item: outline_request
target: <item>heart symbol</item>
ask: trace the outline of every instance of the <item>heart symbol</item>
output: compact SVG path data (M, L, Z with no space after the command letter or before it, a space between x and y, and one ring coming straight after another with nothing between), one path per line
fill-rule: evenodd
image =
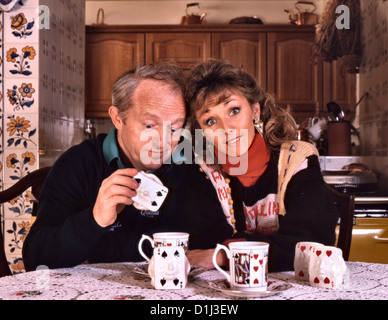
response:
M314 283L318 284L320 282L318 278L317 277L314 279Z
M330 279L326 277L324 280L325 285L326 284L330 284Z
M304 275L303 271L300 271L299 274L300 277L304 277Z
M300 248L302 252L306 249L306 246L301 246L301 248Z
M172 246L172 243L167 243L167 246Z
M253 268L256 273L258 270L258 266L254 266Z
M258 279L255 279L254 282L254 284L259 284L259 283Z
M254 254L254 259L258 259L258 254Z
M326 251L327 256L330 257L332 253L332 251Z
M317 257L318 256L322 253L320 250L317 250L316 253Z
M164 286L166 282L166 280L165 279L161 279L160 282L162 286Z
M264 264L263 263L263 260L261 260L263 259L259 260L260 265Z

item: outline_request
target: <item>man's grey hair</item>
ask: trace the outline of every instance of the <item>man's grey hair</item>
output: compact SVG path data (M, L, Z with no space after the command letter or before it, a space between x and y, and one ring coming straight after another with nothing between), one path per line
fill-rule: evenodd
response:
M136 89L141 82L142 81L148 79L156 80L170 84L172 88L183 95L184 93L184 85L185 83L183 71L176 63L170 62L164 62L157 64L151 64L137 67L122 74L116 81L113 86L111 91L112 97L112 105L118 108L119 116L125 121L127 112L133 104L132 98Z

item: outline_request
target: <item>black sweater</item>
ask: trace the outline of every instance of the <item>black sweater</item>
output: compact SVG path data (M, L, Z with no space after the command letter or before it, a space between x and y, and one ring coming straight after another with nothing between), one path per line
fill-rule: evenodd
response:
M203 249L214 248L217 244L234 237L270 242L270 271L292 270L295 246L298 241L316 241L326 244L333 244L335 239L334 230L337 219L337 212L324 188L317 158L313 156L309 162L309 168L300 172L290 181L286 194L286 202L287 214L279 220L280 227L277 233L269 236L249 235L245 232L244 214L241 201L248 201L250 197L256 198L261 196L260 192L269 193L277 184L277 164L276 159L269 165L265 173L252 188L244 188L237 179L232 178L232 186L236 215L238 233L233 236L233 229L227 222L218 200L217 194L212 184L199 169L198 165L176 164L163 166L154 172L170 190L167 200L156 215L127 206L113 225L105 228L99 226L94 220L92 210L102 181L118 169L105 163L103 152L103 141L106 135L100 135L94 140L89 140L71 148L58 159L47 177L40 196L37 219L31 228L23 247L23 257L26 270L33 270L40 265L56 268L73 266L87 261L91 263L102 262L137 261L143 260L138 252L137 245L142 234L150 234L161 231L178 231L190 233L190 249ZM150 257L152 249L146 248ZM268 184L269 189L263 186Z

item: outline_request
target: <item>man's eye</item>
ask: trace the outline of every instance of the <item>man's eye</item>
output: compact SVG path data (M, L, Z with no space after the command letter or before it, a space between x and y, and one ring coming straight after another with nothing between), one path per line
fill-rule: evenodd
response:
M205 121L205 123L207 126L211 126L215 124L216 121L213 119L207 119L209 120Z

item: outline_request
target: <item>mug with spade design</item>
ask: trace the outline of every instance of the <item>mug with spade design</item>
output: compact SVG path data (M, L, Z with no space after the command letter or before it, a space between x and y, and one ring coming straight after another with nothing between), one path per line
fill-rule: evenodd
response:
M268 261L268 256L269 244L264 242L244 241L239 242L233 242L229 244L229 248L218 243L213 256L213 263L216 269L224 275L232 288L237 290L246 291L267 291ZM224 250L226 253L229 260L230 274L221 269L217 263L216 257L219 250Z
M148 271L151 278L151 284L157 289L184 289L187 283L187 278L191 267L186 254L188 246L188 242L189 234L177 232L167 232L163 233L155 233L152 238L146 235L142 235L138 245L138 249L141 255L149 262ZM151 244L153 249L153 255L150 259L144 252L142 247L144 240L148 240Z

